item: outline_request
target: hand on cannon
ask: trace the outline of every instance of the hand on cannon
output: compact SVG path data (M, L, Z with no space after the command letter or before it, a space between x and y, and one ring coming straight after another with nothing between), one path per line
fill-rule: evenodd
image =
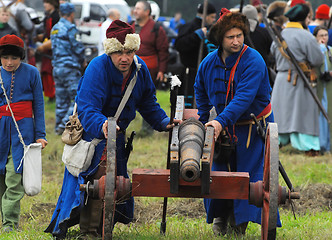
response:
M170 122L166 127L167 130L170 130L177 125L181 124L182 122L183 121L178 119L174 119L170 121Z
M105 121L102 127L103 132L106 139L108 138L108 120L105 120ZM120 128L117 124L116 129L118 132L120 129Z
M223 129L221 124L217 121L215 120L213 120L205 124L206 129L207 127L208 126L212 126L214 129L214 135L215 141L216 141L220 134L222 130Z

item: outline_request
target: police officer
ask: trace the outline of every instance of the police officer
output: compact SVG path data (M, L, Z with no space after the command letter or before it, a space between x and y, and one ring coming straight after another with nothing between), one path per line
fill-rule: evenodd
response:
M74 15L75 9L73 4L67 2L60 5L60 13L61 17L59 21L52 29L51 36L53 55L52 66L53 64L53 75L55 83L56 95L56 119L55 130L56 134L61 135L65 127L66 122L69 120L69 116L72 114L74 101L79 80L81 76L81 68L85 65L84 54L84 45L79 41L77 39L78 30L74 23Z

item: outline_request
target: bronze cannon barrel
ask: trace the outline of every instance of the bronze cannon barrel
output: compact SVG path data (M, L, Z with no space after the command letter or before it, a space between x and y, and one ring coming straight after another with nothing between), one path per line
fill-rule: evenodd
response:
M182 123L179 128L179 143L180 165L180 175L185 181L192 182L196 180L200 177L200 161L204 145L205 135L205 128L203 124L199 121L194 118L189 118Z

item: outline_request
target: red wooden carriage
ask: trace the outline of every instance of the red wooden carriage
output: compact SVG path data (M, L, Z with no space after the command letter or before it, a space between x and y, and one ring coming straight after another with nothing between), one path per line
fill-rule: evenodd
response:
M278 135L277 124L270 123L266 132L265 145L265 156L263 181L251 183L249 173L245 172L233 172L211 171L214 149L214 128L208 127L205 133L204 143L200 155L198 178L196 172L190 167L181 173L181 163L179 149L179 126L174 127L170 144L170 154L169 169L133 169L132 174L132 181L116 174L116 123L113 118L109 118L108 124L107 157L106 175L92 183L85 184L81 185L81 190L85 191L89 194L104 200L103 235L103 239L107 240L112 239L112 233L114 225L114 214L117 200L132 196L137 197L162 197L199 198L230 199L248 199L249 203L262 208L261 239L275 239L279 204L284 204L287 199L295 199L299 198L299 194L279 185L279 156ZM184 100L182 96L178 96L177 100L175 118L185 120L192 117L198 119L197 109L184 109ZM194 126L189 126L189 132L193 132L197 131Z

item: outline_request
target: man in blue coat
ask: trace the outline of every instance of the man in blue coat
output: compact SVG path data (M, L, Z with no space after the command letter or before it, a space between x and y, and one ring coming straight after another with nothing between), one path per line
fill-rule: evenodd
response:
M79 189L79 185L100 177L105 174L107 126L107 118L115 115L121 100L129 84L137 72L137 80L129 98L117 121L117 138L116 145L117 175L128 178L127 167L127 158L125 154L125 131L129 124L135 117L136 109L154 129L160 131L165 131L174 126L169 124L170 119L156 101L155 87L146 64L135 54L140 45L140 36L134 33L133 27L119 20L115 20L111 24L106 33L107 38L104 42L105 54L99 56L91 61L79 83L76 100L78 107L78 115L84 129L83 139L90 141L95 137L102 140L96 147L92 163L88 170L75 177L65 170L62 190L50 224L46 231L59 238L64 238L69 227L80 222L80 229L82 233L96 235L100 234L102 206L102 200L89 198L85 206L84 194ZM128 223L133 219L134 200L130 199L117 206L115 213L115 222ZM133 60L137 57L137 63Z
M254 113L263 124L273 121L273 116L270 103L270 94L271 90L266 66L264 60L258 52L244 44L244 38L248 31L246 16L240 13L231 13L226 9L222 9L221 16L217 22L212 27L210 31L210 41L217 45L218 49L208 55L202 62L199 67L194 86L198 112L201 121L207 126L213 126L215 130L216 148L212 170L217 171L249 172L251 182L262 180L263 174L264 148L264 142L255 130L254 124L250 117L250 113ZM244 234L249 221L261 224L261 209L249 204L247 200L236 200L204 199L207 216L207 223L214 223L213 228L214 234L226 234L229 229L240 235ZM214 106L218 116L209 122L209 113ZM228 143L231 150L225 151L218 145L221 141Z

